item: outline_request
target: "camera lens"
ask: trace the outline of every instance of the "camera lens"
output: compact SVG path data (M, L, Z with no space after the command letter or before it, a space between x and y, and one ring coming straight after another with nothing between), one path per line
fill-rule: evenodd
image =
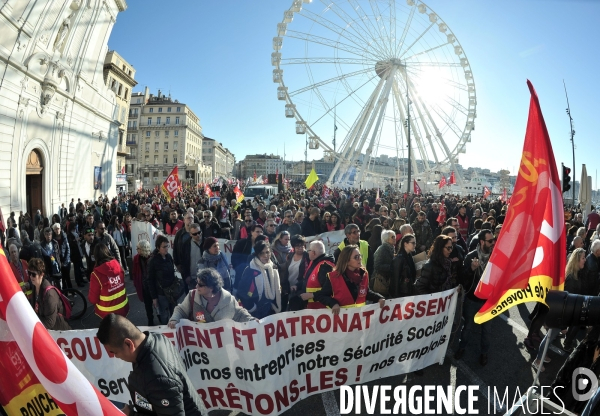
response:
M546 302L549 307L549 311L546 317L546 324L552 328L559 328L563 329L571 326L584 325L588 326L600 324L600 296L589 296L573 294L562 291L549 291L546 298Z

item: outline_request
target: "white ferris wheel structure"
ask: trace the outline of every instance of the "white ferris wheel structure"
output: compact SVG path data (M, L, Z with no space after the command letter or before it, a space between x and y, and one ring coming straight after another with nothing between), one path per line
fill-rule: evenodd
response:
M456 172L457 181L462 185L462 179L454 166L470 141L476 115L476 91L470 64L457 38L446 23L424 3L418 0L293 0L291 7L284 12L283 20L277 24L277 36L273 38L273 81L278 84L276 97L285 103L285 116L296 121L296 133L306 140L310 149L323 149L325 161L336 162L327 182L331 186L362 187L389 185L405 186L410 175L420 181L435 181L452 171Z

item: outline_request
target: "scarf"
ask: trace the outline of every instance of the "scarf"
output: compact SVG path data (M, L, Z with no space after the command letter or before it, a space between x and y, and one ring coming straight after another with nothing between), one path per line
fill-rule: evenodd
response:
M288 244L284 246L278 239L275 243L275 245L274 249L282 254L282 258L286 258L289 253L292 252L292 247L290 243L288 241Z
M261 272L262 278L255 278L255 280L258 296L261 300L263 292L267 299L276 301L272 304L272 308L275 313L279 313L281 310L281 289L277 270L273 268L273 264L270 260L267 264L263 264L256 256L251 263L252 268Z
M345 275L353 284L358 285L359 285L363 277L361 273L360 274L360 269L357 269L353 271L349 270L351 269L346 269Z
M480 268L482 272L485 268L490 257L491 253L491 252L486 254L481 251L481 246L479 243L476 248L478 257L480 264L479 268Z

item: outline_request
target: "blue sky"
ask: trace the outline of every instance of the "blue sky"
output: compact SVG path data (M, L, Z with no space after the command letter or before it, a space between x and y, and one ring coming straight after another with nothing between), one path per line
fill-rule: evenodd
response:
M477 90L477 116L471 142L458 162L465 166L489 167L493 172L505 167L514 175L519 164L528 113L529 97L526 80L530 79L538 93L558 164L573 165L563 79L566 83L576 132L576 180L580 178L581 163L586 163L594 189L598 188L595 178L598 167L598 112L600 52L600 2L592 0L431 0L425 3L446 22L460 42L470 62ZM234 0L170 1L168 8L162 0L129 0L127 10L119 15L109 41L109 48L116 50L136 68L137 92L148 86L154 94L159 88L189 105L200 118L204 134L221 142L233 152L238 160L251 153L271 153L283 155L285 142L287 159L299 160L304 158L304 136L296 135L294 121L284 118L284 103L277 100L270 59L276 27L292 0ZM316 0L305 8L318 13L323 9L322 3ZM308 150L308 160L322 158L322 150ZM291 89L295 81L283 76Z

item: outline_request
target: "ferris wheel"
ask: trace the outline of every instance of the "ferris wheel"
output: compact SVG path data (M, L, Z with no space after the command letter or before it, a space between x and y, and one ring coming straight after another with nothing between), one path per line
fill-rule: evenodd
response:
M420 180L434 180L454 168L460 154L466 152L466 146L470 141L476 115L476 91L470 64L458 40L445 22L424 3L418 0L334 0L293 0L291 7L284 12L283 19L277 26L277 36L273 38L273 81L278 84L277 98L285 102L285 117L296 119L296 134L305 135L309 149L323 148L325 161L336 162L327 184L339 186L378 186L395 181L398 185L411 174ZM456 170L459 185L463 181Z

